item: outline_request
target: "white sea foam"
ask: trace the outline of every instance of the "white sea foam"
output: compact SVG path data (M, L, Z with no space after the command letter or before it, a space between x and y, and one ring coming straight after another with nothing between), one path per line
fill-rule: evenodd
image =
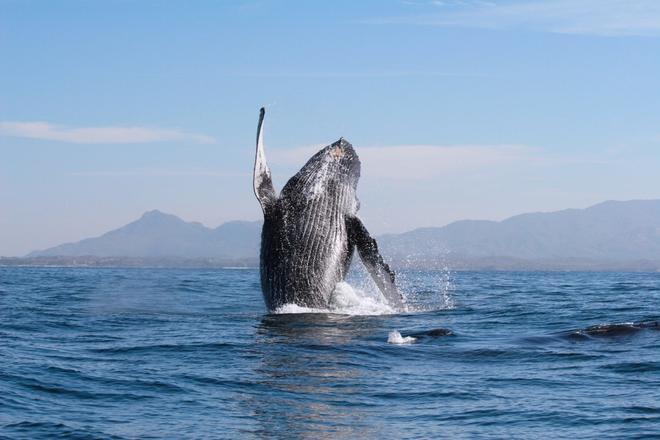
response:
M277 308L273 313L277 314L318 313L327 313L351 315L377 315L394 314L399 312L388 305L381 296L353 286L346 282L339 282L335 288L330 300L329 307L325 309L317 308L302 307L295 304L286 304Z
M402 313L420 313L441 310L451 310L457 306L453 296L454 286L450 271L446 269L442 271L431 272L421 281L415 279L408 280L405 271L397 279L397 283L404 297L404 305L403 309L392 308L373 283L368 274L363 268L358 267L358 270L352 273L351 282L340 282L336 285L327 308L314 308L302 307L295 304L286 304L273 311L277 314L316 313L326 313L348 315L384 315Z
M386 303L380 294L375 295L367 291L353 286L346 282L339 282L336 287L333 293L330 304L331 309L336 313L355 315L373 315L394 314L398 312Z
M393 330L388 334L388 338L387 343L392 344L396 344L400 345L405 344L411 344L415 342L417 338L409 336L403 338L401 334L398 330Z
M316 313L330 313L330 310L326 309L314 308L305 307L297 305L298 304L289 303L281 306L277 308L272 312L275 314L293 314Z

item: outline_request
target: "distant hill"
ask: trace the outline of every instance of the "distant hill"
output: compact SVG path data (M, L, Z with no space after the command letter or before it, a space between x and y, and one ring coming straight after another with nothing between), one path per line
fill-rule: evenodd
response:
M455 222L443 227L422 228L406 233L381 236L379 240L380 247L389 255L400 257L411 256L431 257L450 254L479 258L488 257L509 257L528 260L580 259L616 261L647 260L660 261L660 200L623 201L609 201L584 209L569 209L548 213L534 213L518 215L499 222L466 220Z
M465 269L553 269L660 270L660 199L621 202L609 201L584 209L569 209L555 212L522 214L499 222L467 220L458 221L442 227L422 228L400 234L389 234L378 237L379 246L386 258L401 266L416 267L437 267L443 265ZM30 253L29 258L96 256L92 264L101 264L108 257L127 257L133 265L143 264L141 259L163 259L169 264L202 264L199 259L213 259L214 264L236 261L242 264L257 264L261 222L228 222L214 229L192 222L186 222L173 215L151 210L136 221L98 237Z
M202 258L241 259L253 257L258 254L261 226L261 222L234 221L223 224L213 230L195 222L186 222L173 215L154 210L147 212L139 219L122 227L94 238L90 238L74 243L63 244L55 247L30 253L28 258L62 256L76 257L83 256L108 257L165 258Z

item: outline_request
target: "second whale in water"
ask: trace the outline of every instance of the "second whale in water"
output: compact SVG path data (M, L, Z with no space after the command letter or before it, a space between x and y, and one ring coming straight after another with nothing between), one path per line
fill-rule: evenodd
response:
M285 304L294 304L305 307L327 308L337 283L344 280L356 248L363 263L390 306L400 310L403 306L403 299L395 284L395 274L384 261L378 250L377 245L357 215L359 204L356 194L357 185L360 175L360 161L351 144L342 138L317 152L286 184L279 195L275 191L263 147L263 127L265 111L262 107L259 117L254 175L254 192L262 207L264 219L261 241L260 263L261 285L266 305L271 311Z

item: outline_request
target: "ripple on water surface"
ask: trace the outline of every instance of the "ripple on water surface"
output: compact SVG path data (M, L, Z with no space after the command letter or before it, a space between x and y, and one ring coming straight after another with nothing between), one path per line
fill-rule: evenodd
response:
M256 270L0 268L0 436L11 438L268 438L272 437L371 438L503 437L528 438L636 438L660 436L660 314L660 274L449 272L403 271L400 276L407 299L406 311L391 310L360 274L339 285L328 310L311 310L288 305L270 315L264 309Z

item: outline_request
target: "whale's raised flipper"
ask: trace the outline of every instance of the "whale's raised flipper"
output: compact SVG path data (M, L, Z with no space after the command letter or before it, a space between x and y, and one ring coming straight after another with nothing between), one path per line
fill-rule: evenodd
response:
M379 252L376 241L372 238L360 219L349 215L346 219L346 223L349 239L349 245L354 245L357 249L361 259L374 281L390 305L399 309L403 307L403 300L401 295L395 285L395 274L385 262Z
M254 191L257 198L258 199L265 214L270 207L277 201L277 195L273 186L271 173L266 161L263 144L263 125L265 114L265 108L261 107L260 112L257 133L256 151L255 160L253 181Z

